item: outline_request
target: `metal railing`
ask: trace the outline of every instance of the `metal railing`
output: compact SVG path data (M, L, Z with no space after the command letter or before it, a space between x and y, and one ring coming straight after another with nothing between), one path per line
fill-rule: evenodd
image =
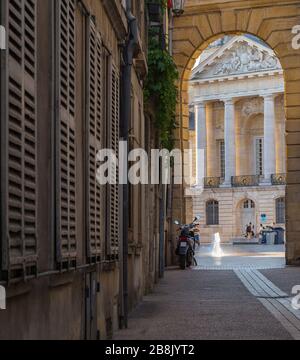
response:
M286 174L273 174L271 177L271 181L272 185L286 185L287 183L287 178Z
M261 181L262 177L258 175L244 175L242 176L236 176L232 177L232 187L254 187L259 186ZM220 177L207 177L205 178L204 179L204 188L207 189L220 188L221 184L223 183L223 179ZM277 185L286 185L287 181L286 176L286 174L275 174L271 176L271 184L276 186Z
M208 178L204 178L204 188L208 189L215 188L219 188L221 184L221 178L219 177L206 177Z
M260 176L256 175L247 175L243 176L238 176L232 177L232 186L235 187L250 187L259 186L260 182Z

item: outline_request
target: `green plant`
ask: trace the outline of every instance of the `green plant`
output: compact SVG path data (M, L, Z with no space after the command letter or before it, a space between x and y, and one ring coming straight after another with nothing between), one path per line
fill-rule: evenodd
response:
M155 114L156 126L159 131L161 145L165 148L171 150L174 144L173 137L173 133L175 126L177 97L178 93L176 83L178 79L178 72L173 60L168 51L162 48L159 40L153 31L149 31L149 38L148 61L149 72L146 81L144 94L146 103L151 102L155 107Z

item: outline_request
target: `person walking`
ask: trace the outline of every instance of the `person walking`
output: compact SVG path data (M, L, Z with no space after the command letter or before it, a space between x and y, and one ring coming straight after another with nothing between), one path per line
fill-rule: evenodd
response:
M251 238L252 230L252 223L251 223L247 225L246 232L246 236L249 240Z

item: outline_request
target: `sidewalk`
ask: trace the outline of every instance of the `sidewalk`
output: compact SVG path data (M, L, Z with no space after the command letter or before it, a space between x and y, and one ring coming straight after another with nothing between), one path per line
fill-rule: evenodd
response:
M247 339L268 340L293 339L283 327L261 303L249 293L233 271L174 271L167 271L165 276L152 295L145 297L144 301L131 315L128 330L119 331L113 339L118 340L210 340L223 339L238 340Z
M145 297L144 301L131 315L129 323L129 329L120 331L115 334L114 340L216 340L220 339L229 340L292 340L292 336L276 318L245 286L233 270L190 270L182 271L175 269L166 272L165 277L156 288L153 294ZM280 278L289 279L289 286L299 279L300 283L300 269L289 269L265 270L264 275L277 282L276 286L280 286Z

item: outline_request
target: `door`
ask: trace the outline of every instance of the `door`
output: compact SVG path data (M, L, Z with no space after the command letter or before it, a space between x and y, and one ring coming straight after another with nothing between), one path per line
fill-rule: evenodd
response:
M241 234L245 234L246 232L246 228L251 222L253 226L254 224L254 231L256 234L256 218L255 203L251 200L247 200L242 203L241 214L241 230L240 228Z
M98 332L97 325L97 294L99 289L99 285L97 281L96 273L87 273L86 276L86 287L85 312L86 318L85 325L85 334L86 340L96 340L100 337Z

